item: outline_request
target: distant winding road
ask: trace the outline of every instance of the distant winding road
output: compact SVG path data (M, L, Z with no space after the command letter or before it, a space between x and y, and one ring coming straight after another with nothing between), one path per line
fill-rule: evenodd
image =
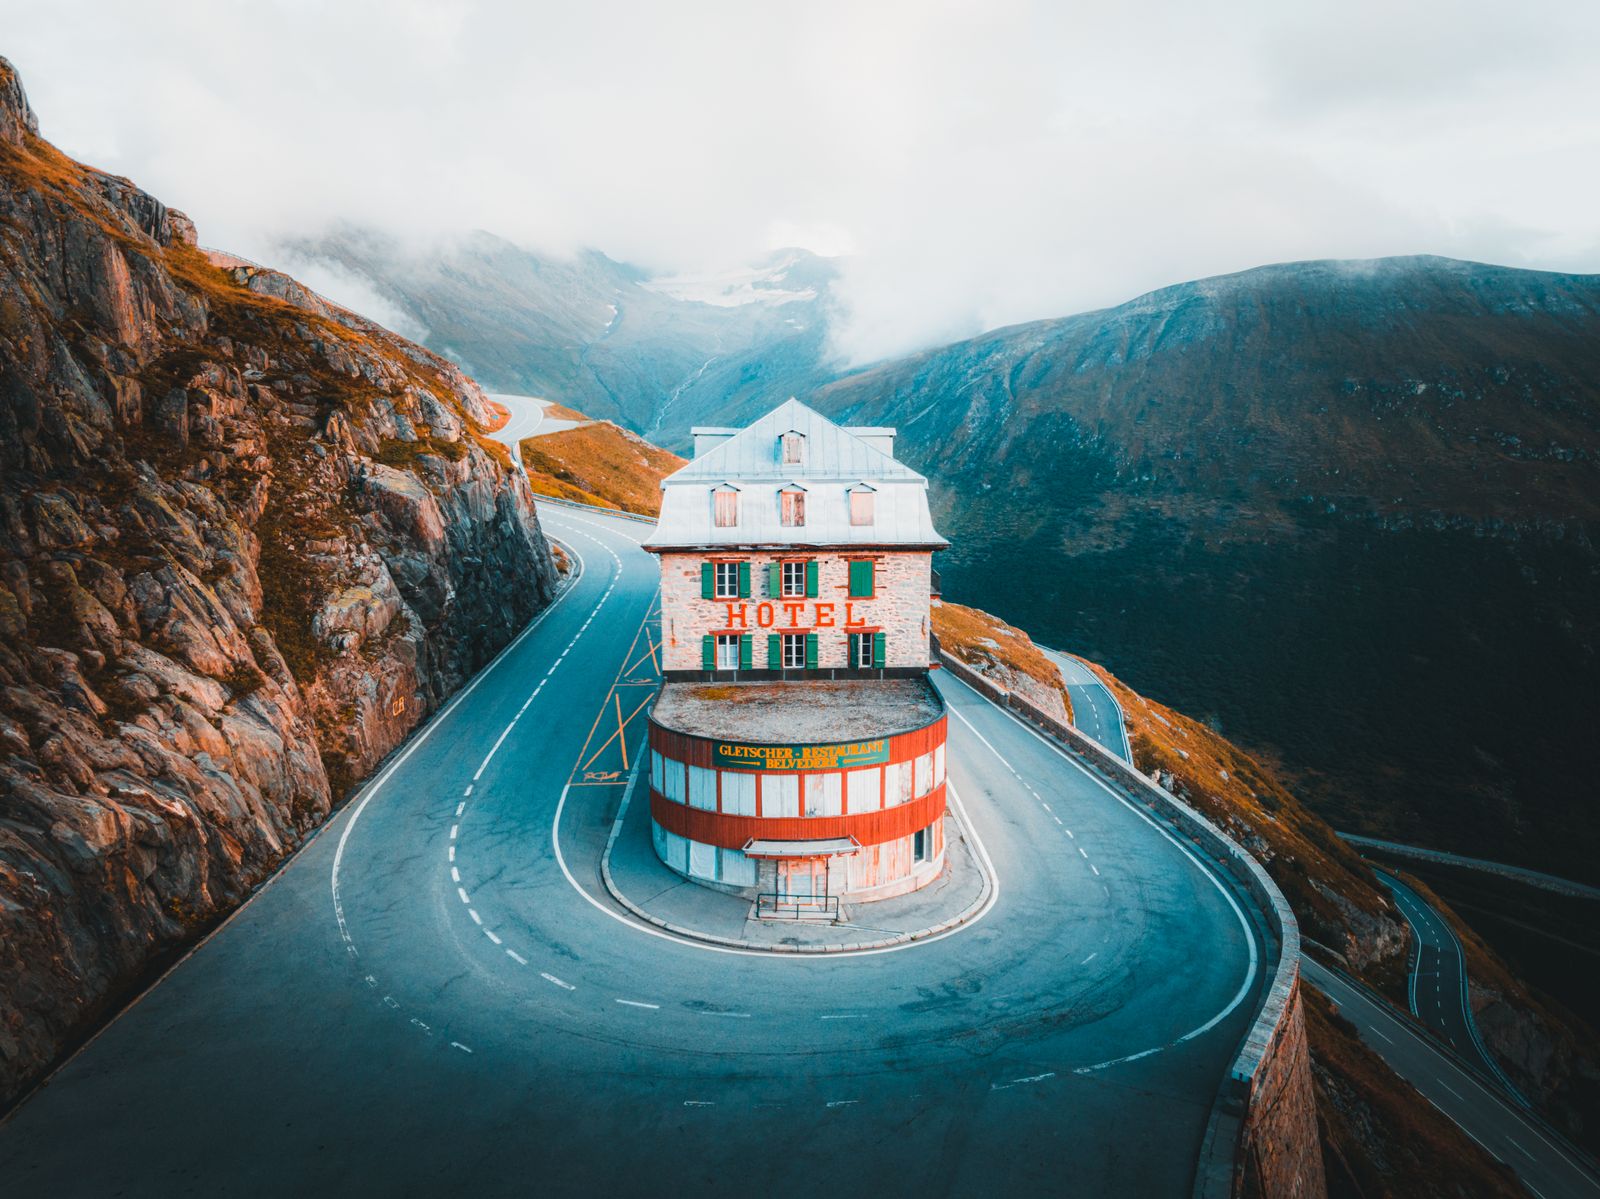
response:
M247 906L122 1015L0 1128L0 1180L16 1195L750 1195L817 1186L886 1195L965 1194L1186 1195L1213 1097L1260 998L1263 938L1238 897L1176 841L1043 739L951 678L939 679L951 711L949 778L994 867L1000 894L984 918L940 939L867 955L796 958L717 949L642 926L608 900L597 867L613 815L638 758L654 679L656 561L638 548L639 524L542 505L542 521L582 565L579 580L419 733Z

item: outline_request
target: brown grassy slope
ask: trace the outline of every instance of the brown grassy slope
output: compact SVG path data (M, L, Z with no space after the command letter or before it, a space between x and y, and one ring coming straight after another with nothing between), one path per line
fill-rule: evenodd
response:
M1312 987L1302 987L1329 1199L1435 1199L1455 1199L1466 1196L1507 1199L1524 1194L1508 1169L1494 1161L1373 1053L1327 998Z
M600 421L564 431L528 438L520 446L531 489L536 493L649 516L660 514L660 480L685 464L685 459L659 448L610 421Z
M998 682L1020 691L1040 706L1070 722L1072 718L1071 701L1058 669L1035 645L1026 633L981 610L944 601L932 609L933 628L941 646L959 660ZM1055 711L1059 699L1060 711Z

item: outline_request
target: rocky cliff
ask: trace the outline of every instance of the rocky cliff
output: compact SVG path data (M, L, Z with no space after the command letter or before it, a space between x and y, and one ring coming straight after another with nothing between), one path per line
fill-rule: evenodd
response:
M323 820L340 797L549 601L555 572L525 484L501 447L480 437L491 413L478 387L447 362L312 295L287 277L201 252L189 220L128 182L77 164L43 141L14 70L0 58L0 1104L12 1098L151 964L234 906Z

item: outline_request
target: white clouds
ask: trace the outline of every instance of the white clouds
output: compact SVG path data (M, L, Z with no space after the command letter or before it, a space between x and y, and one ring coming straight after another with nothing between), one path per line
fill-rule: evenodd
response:
M853 254L840 287L849 316L838 337L844 353L864 358L1003 323L1107 304L1163 283L1289 258L1435 252L1562 269L1600 270L1600 130L1600 9L1579 3L1269 3L1112 5L904 3L605 5L384 2L98 5L0 0L7 42L51 137L73 154L131 176L196 217L205 240L258 255L273 236L347 219L420 234L481 227L550 251L591 245L661 271L712 271L794 242Z

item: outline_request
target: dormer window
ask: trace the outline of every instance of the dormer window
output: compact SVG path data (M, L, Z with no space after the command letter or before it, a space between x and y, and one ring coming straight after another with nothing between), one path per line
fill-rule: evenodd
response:
M805 489L796 484L790 484L779 492L780 506L780 524L784 527L800 527L805 525L806 521L805 501L806 497Z
M739 516L738 504L739 494L738 489L727 483L713 490L713 510L714 526L718 528L737 528Z
M856 527L872 526L875 522L875 505L876 491L868 484L859 484L848 489L850 524Z
M805 435L797 431L790 431L783 434L780 439L780 460L783 465L804 465Z

